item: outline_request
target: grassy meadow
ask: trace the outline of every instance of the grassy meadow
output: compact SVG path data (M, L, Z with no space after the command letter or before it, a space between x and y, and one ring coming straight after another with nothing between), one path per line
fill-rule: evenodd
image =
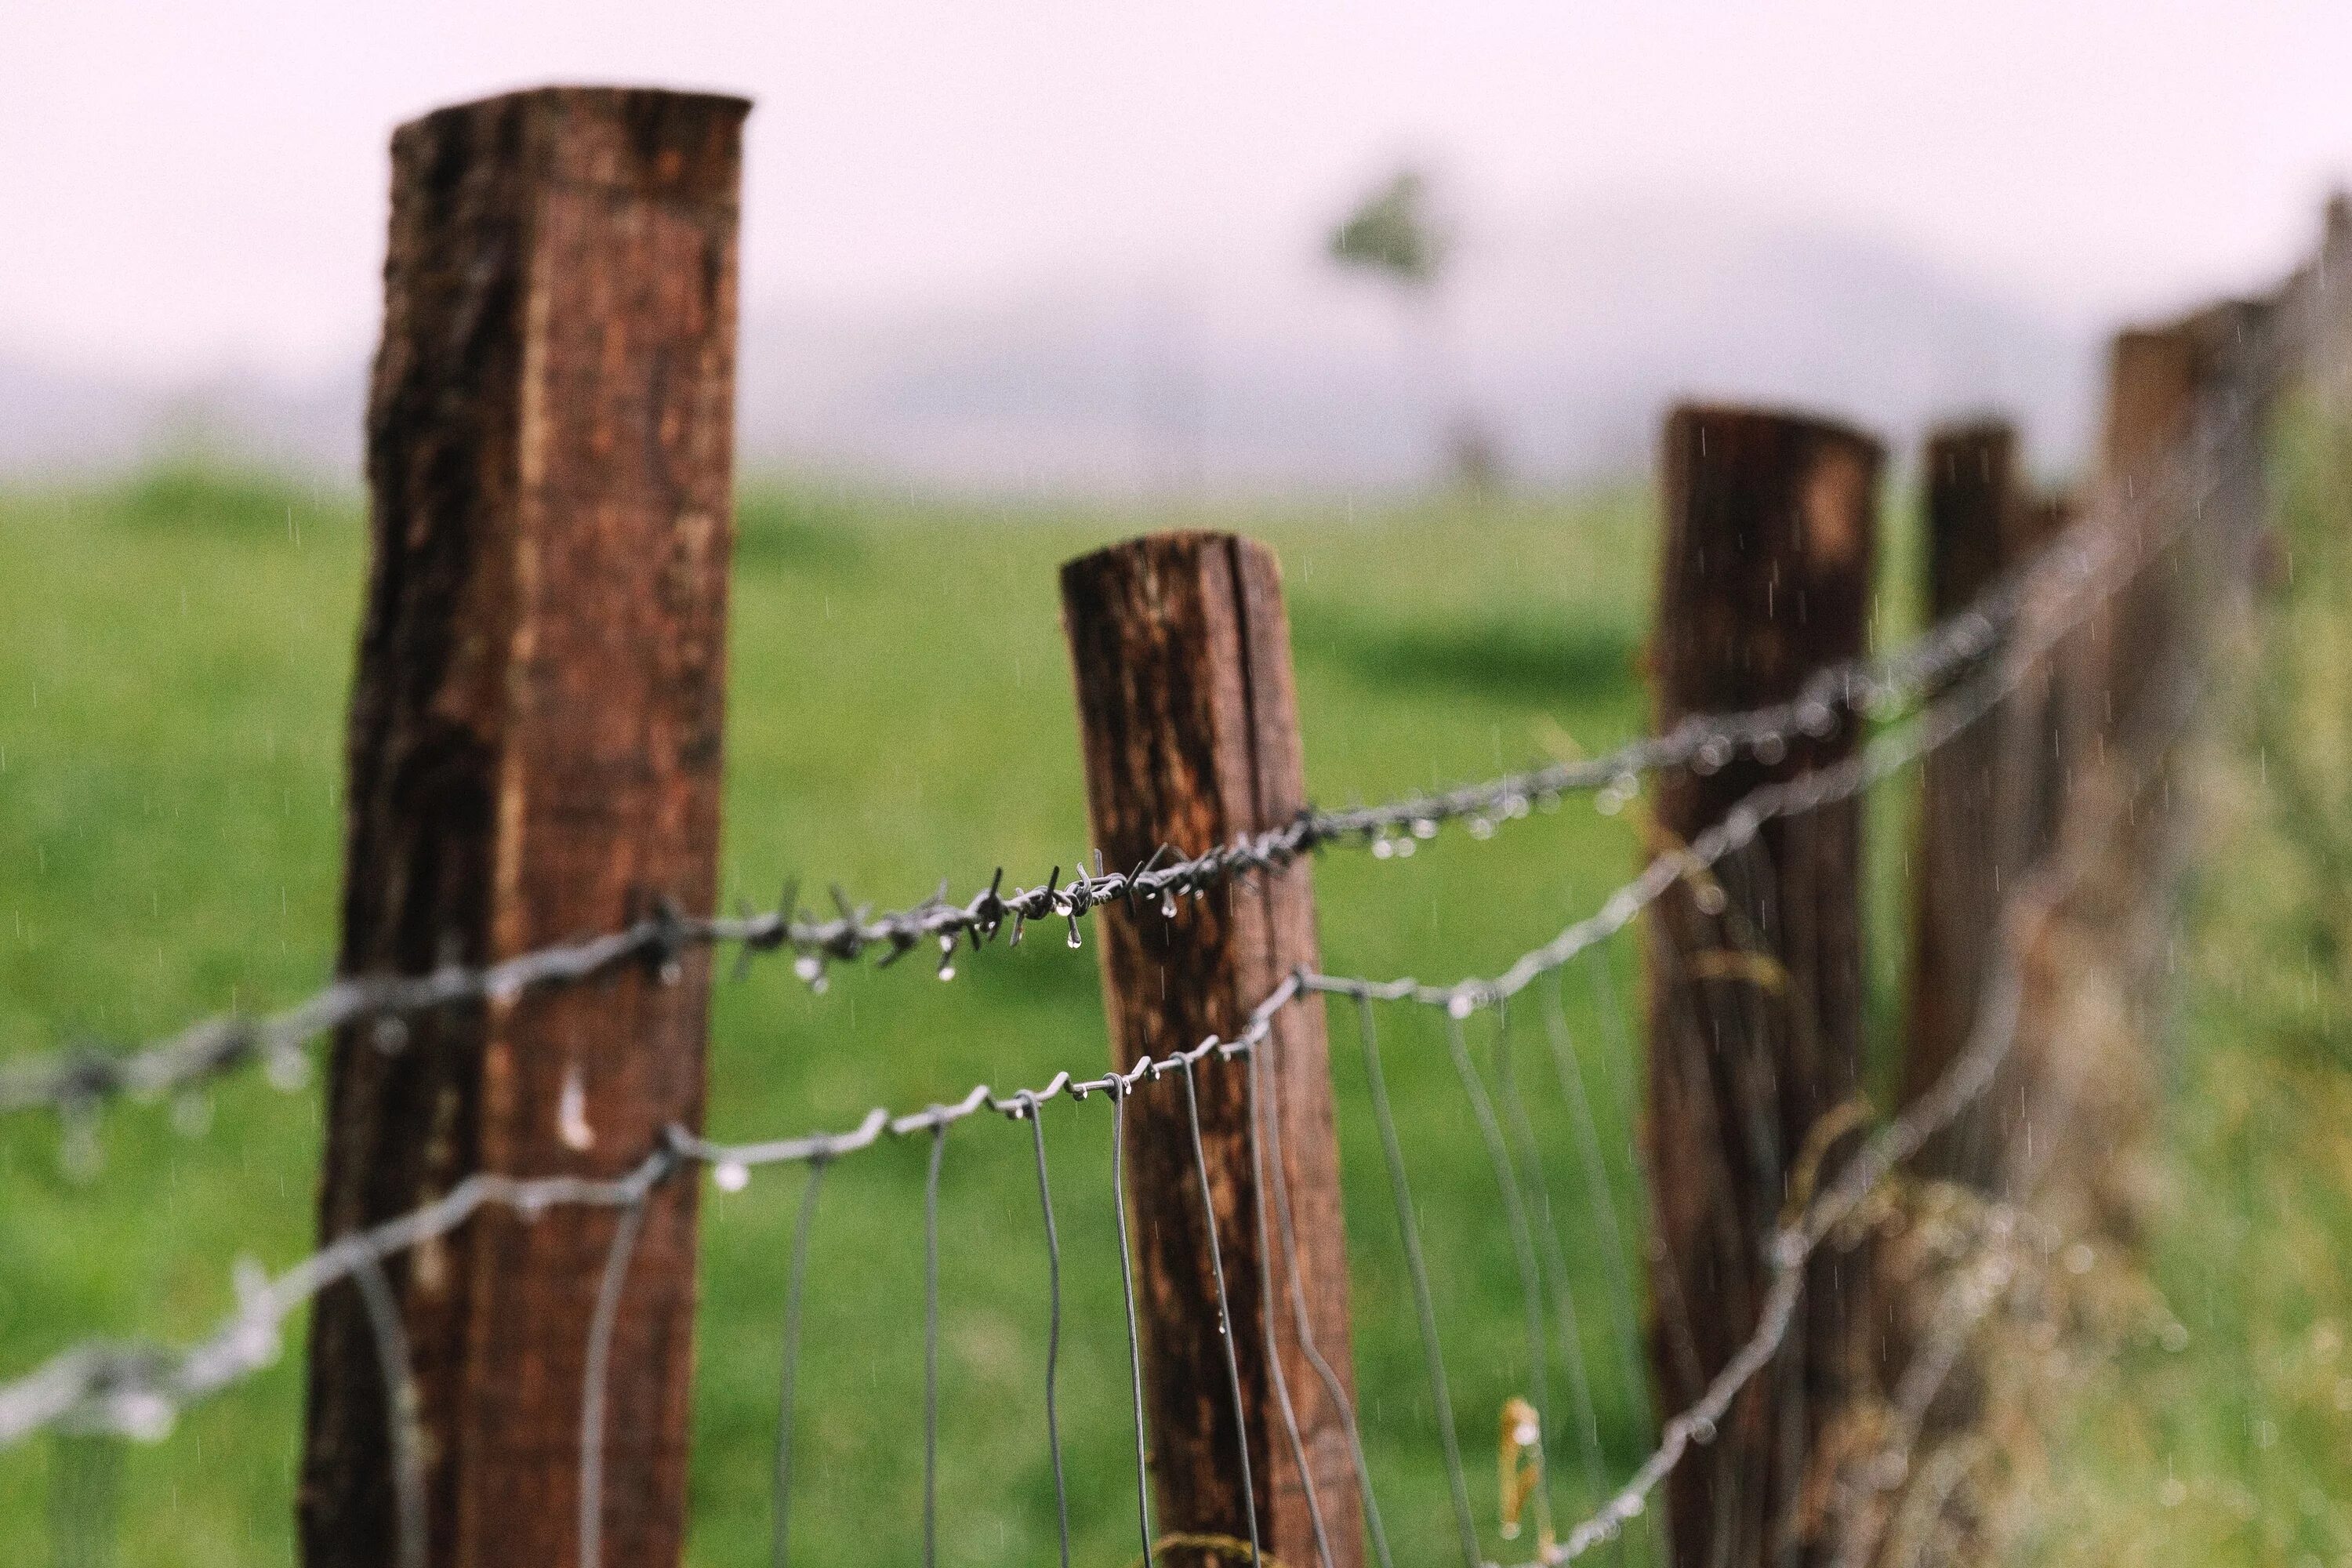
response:
M324 977L335 933L343 712L365 539L352 497L177 468L109 489L0 499L0 1054L152 1037L203 1013L284 1003ZM1053 568L1074 552L1172 519L755 487L744 500L733 593L723 899L769 902L788 876L891 905L1075 862L1086 826ZM1647 498L1633 489L1588 498L1186 517L1267 538L1284 560L1312 795L1326 805L1444 784L1636 733L1652 537ZM2287 1031L2293 999L2251 1016L2217 1005L2200 969L2181 1140L2181 1221L2157 1240L2158 1283L2206 1293L2189 1349L2152 1368L2211 1413L2098 1424L2049 1479L2133 1520L2126 1500L2176 1461L2221 1479L2301 1456L2312 1486L2340 1479L2352 1383L2310 1383L2336 1403L2259 1448L2229 1425L2261 1394L2241 1357L2319 1354L2307 1317L2340 1325L2348 1184L2341 1117L2313 1121L2312 1082L2345 1102L2342 1046L2245 1049L2249 1026ZM287 1089L252 1074L184 1104L118 1107L101 1124L95 1170L73 1170L47 1118L0 1125L0 1378L90 1332L185 1339L230 1308L235 1259L283 1268L310 1246L320 1133L317 1085ZM945 986L923 964L843 971L816 996L772 960L716 992L710 1124L724 1138L850 1126L872 1104L912 1109L984 1079L1003 1089L1105 1059L1095 957L1051 937L970 957ZM919 1541L922 1149L909 1144L843 1162L828 1179L816 1225L802 1378L794 1548L801 1562L910 1560ZM1045 1260L1027 1131L983 1118L950 1136L943 1187L942 1560L960 1568L1052 1561L1055 1515L1043 1417ZM1316 868L1327 967L1376 977L1488 973L1593 907L1634 863L1629 826L1574 801L1479 841L1452 831L1407 861L1334 853ZM1475 1124L1433 1020L1402 1010L1383 1016L1384 1058L1415 1189L1485 1549L1499 1557L1491 1437L1504 1401L1528 1389L1515 1267ZM782 1172L706 1198L689 1559L706 1568L765 1562L786 1246L802 1177ZM119 1562L210 1568L289 1563L301 1399L299 1344L266 1374L186 1415L169 1440L113 1457ZM1332 1016L1365 1439L1397 1561L1440 1561L1453 1539L1429 1397L1352 1025ZM1060 1400L1078 1562L1123 1565L1138 1555L1105 1105L1048 1110L1066 1311ZM1612 1481L1646 1450L1652 1417L1625 1374L1630 1330L1539 1033L1524 1026L1518 1044L1575 1281L1599 1446ZM1625 1111L1639 1089L1606 998L1632 998L1635 949L1621 942L1563 986L1623 1231L1638 1235L1640 1204ZM89 1444L38 1442L0 1455L0 1563L47 1561L56 1497L89 1484ZM1906 801L1897 788L1874 811L1874 930L1896 931ZM1591 1496L1562 1368L1555 1366L1554 1507L1572 1518ZM2226 1115L2294 1117L2333 1187ZM2237 962L2274 988L2295 932L2236 931ZM2318 1272L2272 1290L2238 1279L2283 1245ZM1875 1016L1898 994L1899 944L1875 942ZM2266 1195L2287 1177L2317 1206L2281 1217ZM2084 1394L2130 1405L2151 1382L2126 1377ZM1887 580L1907 579L1912 531L1897 523ZM1909 595L1887 592L1882 629L1906 625ZM2310 994L2336 1007L2332 955ZM2337 1501L2325 1557L2347 1544ZM2245 922L2220 894L2203 918ZM2179 1561L2284 1561L2253 1551Z

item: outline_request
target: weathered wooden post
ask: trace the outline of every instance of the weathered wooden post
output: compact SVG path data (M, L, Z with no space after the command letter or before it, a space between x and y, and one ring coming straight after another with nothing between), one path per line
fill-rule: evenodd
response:
M1998 957L2003 908L2044 847L2046 798L2054 772L2038 683L2028 679L2000 707L1923 760L1916 853L1912 865L1912 954L1906 1016L1903 1098L1907 1104L1942 1079L1966 1047L1977 1023L1983 988ZM2015 430L2003 421L1980 421L1938 429L1927 443L1923 479L1927 552L1927 615L1932 625L1962 613L2001 578L2032 559L2064 517L2062 507L2033 502L2020 481ZM1932 1140L1917 1160L1924 1172L1989 1188L1998 1159L1987 1108L1980 1103Z
M1296 1336L1286 1278L1276 1273L1271 1325L1260 1309L1276 1258L1259 1251L1244 1067L1211 1058L1197 1068L1202 1129L1240 1373L1244 1432L1236 1428L1186 1110L1178 1084L1139 1087L1129 1113L1129 1182L1147 1328L1147 1396L1160 1531L1246 1538L1238 1445L1246 1441L1263 1552L1293 1566L1318 1562L1305 1485L1290 1447L1272 1373L1278 1357L1335 1565L1354 1568L1363 1560L1360 1500L1345 1422ZM1096 843L1112 865L1132 868L1166 845L1190 856L1290 820L1305 804L1302 756L1278 565L1266 547L1226 534L1177 531L1129 542L1066 564L1061 578ZM1165 917L1156 906L1108 903L1098 914L1113 1056L1121 1068L1244 1032L1251 1011L1294 969L1318 961L1309 868L1302 862L1218 886ZM1311 994L1278 1013L1260 1070L1277 1091L1282 1170L1299 1241L1298 1268L1315 1344L1351 1400L1346 1258L1323 1007ZM1180 1563L1221 1557L1173 1552Z
M730 484L740 100L638 90L558 89L514 94L433 113L395 133L385 316L367 425L373 552L351 720L343 973L421 973L451 958L474 964L627 923L666 901L707 913L717 850ZM327 1240L432 1201L470 1173L621 1174L646 1158L669 1123L699 1124L708 961L689 953L668 977L633 969L583 987L425 1019L397 1038L359 1026L334 1043L320 1216ZM562 1210L530 1222L497 1211L387 1267L414 1359L431 1563L440 1568L576 1563L584 1341L616 1217L610 1210ZM602 1447L604 1563L657 1568L679 1559L694 1291L695 1184L681 1178L655 1191L619 1301ZM299 1533L310 1567L393 1563L397 1544L384 1394L361 1295L345 1286L322 1297L314 1323Z
M1832 1172L1853 1140L1828 1137L1832 1118L1857 1094L1861 1058L1860 804L1848 800L1767 825L1758 844L1718 867L1719 889L1683 885L1655 907L1649 932L1649 1104L1644 1142L1657 1223L1651 1354L1660 1408L1685 1408L1755 1330L1769 1281L1767 1242L1814 1170ZM1747 709L1794 697L1811 672L1864 650L1881 451L1871 438L1831 423L1743 409L1684 406L1667 419L1663 453L1664 541L1652 668L1656 729L1663 733L1688 715ZM1713 1444L1692 1451L1665 1485L1674 1561L1693 1567L1819 1559L1823 1540L1801 1516L1798 1498L1825 1428L1869 1383L1873 1355L1862 1301L1865 1260L1827 1247L1815 1257L1788 1345L1734 1405ZM1793 738L1774 760L1742 752L1711 773L1673 772L1658 786L1659 827L1687 841L1762 784L1832 764L1855 745L1855 726L1843 719L1828 735Z

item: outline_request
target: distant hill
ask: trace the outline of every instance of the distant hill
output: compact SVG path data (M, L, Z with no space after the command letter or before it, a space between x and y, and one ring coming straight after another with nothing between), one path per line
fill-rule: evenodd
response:
M1410 321L1372 284L1334 277L1309 247L1269 265L1230 259L1145 279L1089 279L890 310L770 307L746 315L740 380L742 461L956 489L1128 493L1195 486L1227 491L1391 488L1426 483L1442 470L1446 430L1467 413L1496 448L1507 477L1549 485L1642 467L1662 406L1680 395L1785 402L1843 415L1902 443L1937 416L1994 406L2022 416L2037 462L2063 465L2084 447L2094 365L2090 339L1890 244L1832 230L1666 206L1619 204L1473 236L1433 318ZM0 474L113 468L162 447L202 444L269 462L356 473L362 370L293 385L250 376L173 389L125 388L11 363L0 353Z

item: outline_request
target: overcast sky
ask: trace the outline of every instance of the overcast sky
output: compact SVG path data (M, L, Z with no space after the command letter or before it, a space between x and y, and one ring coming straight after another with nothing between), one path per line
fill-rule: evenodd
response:
M2263 276L2306 239L2322 191L2352 170L2352 6L2342 0L1978 0L1933 6L1886 0L1201 0L1139 5L1100 0L666 0L656 4L313 0L10 0L0 21L0 351L106 374L190 375L238 366L294 374L350 363L373 338L389 129L428 108L508 87L557 80L639 81L730 89L752 96L744 261L747 304L793 300L891 308L1055 277L1303 252L1338 204L1402 153L1434 159L1457 177L1471 216L1535 216L1632 193L1735 202L1889 237L2070 320L2108 319Z

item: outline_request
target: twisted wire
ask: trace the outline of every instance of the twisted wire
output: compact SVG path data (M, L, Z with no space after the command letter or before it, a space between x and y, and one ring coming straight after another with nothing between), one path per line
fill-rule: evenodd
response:
M341 1239L262 1287L215 1337L176 1355L150 1347L90 1344L66 1351L16 1383L0 1384L0 1447L53 1424L138 1435L167 1426L178 1409L248 1374L275 1357L278 1324L323 1286L350 1276L362 1247L379 1259L453 1227L486 1203L543 1208L558 1204L625 1205L682 1162L707 1163L738 1178L756 1167L836 1158L869 1148L884 1138L934 1133L984 1110L1015 1119L1060 1096L1126 1091L1213 1056L1242 1057L1265 1042L1276 1016L1307 992L1346 994L1362 1001L1408 1001L1442 1007L1455 1017L1503 1001L1622 928L1680 879L1700 872L1755 837L1764 821L1849 797L1966 729L2021 679L2026 665L2090 612L2086 608L2049 626L1837 764L1758 788L1689 844L1660 854L1588 916L1495 976L1427 987L1412 979L1381 982L1299 971L1287 975L1254 1008L1242 1033L1229 1041L1213 1034L1188 1049L1085 1079L1059 1071L1043 1087L1003 1096L982 1083L956 1100L900 1116L877 1107L851 1130L754 1143L723 1144L676 1127L633 1173L609 1181L478 1174L409 1215ZM2088 580L2087 560L2074 575Z
M1409 855L1446 823L1465 822L1475 837L1573 793L1599 790L1629 796L1642 775L1684 765L1712 772L1745 753L1771 763L1799 737L1829 734L1845 715L1881 715L1926 693L1996 649L2033 584L2081 546L2065 539L1897 652L1823 668L1795 699L1743 712L1687 717L1664 735L1637 739L1599 757L1524 770L1455 789L1340 810L1307 810L1278 827L1246 834L1189 858L1166 846L1132 870L1078 868L1066 883L1057 866L1043 884L1005 892L1001 867L987 886L961 903L949 900L945 879L929 900L880 914L834 887L835 916L818 919L802 913L795 885L788 885L773 911L691 917L665 903L623 929L475 967L450 962L424 975L344 976L278 1013L211 1016L135 1050L70 1047L0 1064L0 1114L44 1109L73 1116L116 1096L152 1099L187 1089L259 1059L285 1082L300 1082L299 1054L315 1039L353 1025L372 1024L376 1045L399 1049L407 1020L456 1006L507 1005L529 994L575 986L638 964L675 979L680 956L690 948L734 946L741 962L788 948L801 979L822 991L829 965L877 953L884 967L923 947L937 950L941 978L951 978L960 942L977 950L1004 931L1017 946L1029 922L1062 919L1076 946L1079 922L1092 909L1115 901L1174 916L1179 901L1247 873L1281 870L1306 854L1331 846L1367 846L1378 858Z
M936 1561L936 1177L946 1129L985 1108L1018 1118L1061 1094L1113 1093L1120 1103L1136 1084L1181 1069L1191 1095L1192 1066L1210 1056L1246 1056L1267 1037L1276 1014L1308 991L1354 995L1367 1022L1371 1001L1408 1001L1442 1006L1454 1017L1499 1003L1624 925L1679 878L1697 873L1755 836L1762 822L1847 797L1972 724L2019 680L2028 664L2090 613L2055 618L2030 646L2011 641L1999 660L1838 764L1756 790L1688 845L1659 856L1601 907L1496 976L1436 988L1294 972L1260 1003L1235 1040L1211 1036L1191 1049L1087 1080L1058 1072L1045 1088L1002 1098L982 1084L957 1101L897 1118L877 1108L854 1130L753 1144L720 1145L677 1129L628 1173L609 1179L475 1174L433 1203L332 1243L274 1279L240 1273L240 1306L214 1335L177 1353L149 1346L89 1342L64 1351L17 1381L0 1384L0 1448L46 1427L160 1437L182 1408L245 1377L276 1358L281 1323L321 1289L457 1226L486 1205L535 1213L558 1205L632 1208L684 1163L702 1163L742 1173L754 1165L824 1161L871 1146L884 1136L929 1131L934 1142L927 1197L926 1561ZM1615 1500L1579 1530L1616 1529L1678 1459L1724 1379L1665 1431L1665 1440ZM1899 1139L1868 1144L1846 1172L1866 1188L1885 1172L1869 1173L1884 1149L1916 1147ZM1785 1331L1794 1298L1770 1297L1753 1350ZM1945 1082L1963 1084L1941 1120L1947 1121L1984 1085L1970 1079L1977 1058L1964 1055ZM1725 1401L1770 1357L1768 1346L1727 1366ZM1478 1556L1464 1489L1456 1483L1468 1563L1475 1568ZM593 1545L597 1525L583 1494L582 1542ZM583 1437L583 1482L602 1478ZM1934 1090L1913 1108L1915 1117L1942 1103ZM2073 574L2078 583L2091 580L2088 558ZM1402 1174L1401 1152L1391 1160L1391 1177ZM1140 1506L1149 1550L1149 1501Z

